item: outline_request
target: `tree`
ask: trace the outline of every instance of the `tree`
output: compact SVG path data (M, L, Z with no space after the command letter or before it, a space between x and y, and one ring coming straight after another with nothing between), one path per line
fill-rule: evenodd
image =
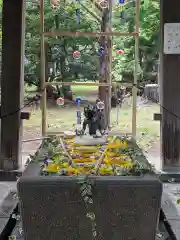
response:
M160 24L159 13L159 1L155 0L145 0L141 1L140 14L140 27L139 50L139 80L153 79L156 71L158 57L159 45L159 28ZM125 50L125 54L122 56L116 55L113 59L113 75L115 79L120 81L123 80L128 82L132 82L134 71L134 37L123 37L125 38L114 39L114 43L115 49L119 48L123 48ZM114 29L124 32L124 31L133 32L135 23L134 21L135 17L135 5L132 3L128 3L121 14L121 24L119 28L119 22L117 17L114 23ZM118 10L116 6L115 11L115 15L118 16Z
M54 64L56 65L55 74L59 74L59 80L64 81L69 81L69 79L78 79L80 78L93 80L98 78L99 63L98 59L97 50L98 43L97 39L92 38L88 37L60 37L56 38L46 38L47 53L47 61L49 66ZM81 23L79 24L76 23L76 7L73 3L68 5L62 5L57 9L53 9L49 6L45 4L45 28L49 31L56 29L58 29L61 31L73 31L77 30L82 31L92 31L99 26L93 24L87 16L82 11L81 18ZM38 66L40 59L40 47L39 24L39 11L37 8L33 9L30 5L27 9L27 19L26 42L26 56L29 56L30 60L34 65ZM80 60L75 60L73 57L73 53L76 49L81 52L81 56ZM34 72L38 72L36 68L34 68ZM48 75L51 73L48 71Z
M98 54L99 44L99 39L87 37L59 37L57 38L47 38L46 41L46 79L50 78L54 80L54 76L58 77L56 81L69 81L81 79L95 80L99 79L100 62L100 58ZM159 2L156 0L145 0L141 3L140 20L140 34L139 43L140 47L139 56L139 80L153 79L156 71L159 46ZM76 20L76 12L77 6L73 3L66 1L66 4L62 4L53 10L47 0L45 7L45 28L49 31L56 29L63 31L100 31L100 24L95 22L97 19L87 11L91 11L91 4L87 1L85 2L86 8L85 10L81 5L81 21L79 25ZM30 83L38 85L40 77L40 36L39 31L40 27L39 16L39 10L37 5L33 5L30 2L27 7L26 17L27 21L26 28L26 44L25 53L29 61L29 65L27 65L25 71L29 77L25 79ZM114 81L127 81L132 82L134 71L134 37L113 37L113 52L112 73ZM135 25L134 20L135 10L133 2L126 4L122 12L117 4L113 6L113 30L121 32L129 32L133 31ZM73 58L73 51L77 50L81 52L81 57L78 61ZM124 55L118 55L116 51L122 48L126 51Z

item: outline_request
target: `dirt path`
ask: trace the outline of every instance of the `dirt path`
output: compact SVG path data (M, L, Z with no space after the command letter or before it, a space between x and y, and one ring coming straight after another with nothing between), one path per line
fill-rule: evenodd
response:
M151 147L149 148L148 152L146 152L144 153L150 163L158 170L162 169L161 168L160 152L160 141L156 141L158 142L153 143Z
M38 141L34 141L24 142L22 145L22 160L23 166L27 160L27 158L28 158L30 154L34 154L37 150L41 142L39 139ZM28 127L30 128L24 128L23 136L23 140L29 140L39 138L41 136L40 132L40 128Z

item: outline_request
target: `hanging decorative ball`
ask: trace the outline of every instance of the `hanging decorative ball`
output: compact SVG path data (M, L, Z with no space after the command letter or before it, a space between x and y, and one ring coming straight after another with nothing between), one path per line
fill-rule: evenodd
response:
M122 7L128 3L128 0L118 0L120 6L122 6Z
M99 49L99 54L101 57L105 54L105 50L103 46L102 45Z
M51 6L54 8L56 8L58 4L58 0L51 0Z
M80 58L81 56L81 55L80 51L74 51L73 53L73 57L76 58Z
M117 0L119 1L119 5L121 9L122 11L124 7L128 2L128 0Z
M77 24L80 24L81 20L80 15L81 12L79 8L77 8L76 11L76 20Z
M96 105L99 110L103 110L104 108L104 102L100 101L99 102L98 101Z
M119 4L122 5L124 5L126 2L126 0L119 0Z
M80 104L82 99L81 98L79 95L77 98L76 96L75 102L78 106Z
M64 105L64 98L61 97L56 100L57 105L62 106Z
M126 52L122 49L121 49L116 52L119 54L124 54Z

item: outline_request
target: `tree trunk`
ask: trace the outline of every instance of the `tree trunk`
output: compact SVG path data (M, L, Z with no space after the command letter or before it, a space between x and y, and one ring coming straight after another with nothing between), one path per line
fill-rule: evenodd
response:
M61 74L62 78L62 81L65 81L66 79L65 66L67 54L66 47L66 42L65 38L63 38L61 46L61 51L62 55L60 57L60 62L59 60ZM61 87L62 93L65 99L72 100L72 95L71 86L63 86ZM59 29L59 16L57 15L55 15L55 26L58 31Z
M101 71L100 83L109 83L110 81L110 71L111 71L110 67L109 67L111 63L109 62L111 61L109 57L110 57L111 45L111 38L109 37L102 36L100 40L100 44L102 48L103 46L104 52L105 53L101 55L100 60L100 67L101 65L100 73ZM104 124L104 128L107 129L110 124L110 110L111 104L110 100L111 96L111 88L107 87L101 87L100 85L99 90L99 97L101 101L104 101L105 105L104 113L105 119ZM108 8L106 9L104 9L102 19L101 30L102 32L106 32L109 26L110 18L110 14L111 14Z
M107 53L100 55L100 81L98 82L103 83L105 80L105 64L106 56L105 56ZM106 14L107 16L107 12L105 9L103 12L101 27L101 32L105 32L107 23L107 19ZM105 87L99 86L99 97L101 101L104 101L105 99L106 90ZM105 36L101 36L100 41L100 45L105 51L106 46L105 45Z

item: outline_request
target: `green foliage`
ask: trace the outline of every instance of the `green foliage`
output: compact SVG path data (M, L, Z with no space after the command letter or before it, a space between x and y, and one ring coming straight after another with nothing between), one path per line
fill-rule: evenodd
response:
M52 74L60 76L59 80L68 81L72 79L97 80L99 76L100 65L98 53L99 45L99 39L90 37L58 37L56 38L50 37L46 39L46 60L47 78L51 75L50 68L54 69ZM139 71L138 69L139 80L153 79L156 74L159 46L159 0L145 0L141 2L140 15L139 61ZM81 5L81 23L77 25L75 12L76 8L74 3L66 1L66 3L61 3L58 9L52 9L48 1L46 1L45 8L45 31L51 31L55 30L64 31L99 31L101 23L97 23L92 14L91 16ZM30 83L34 82L37 86L40 76L40 32L39 7L30 3L27 5L26 20L26 43L25 54L30 62L24 72L31 75L31 78L26 78L26 81ZM113 80L120 81L122 80L132 82L134 71L134 37L115 37L113 40L113 51L112 70ZM117 4L113 6L113 31L128 32L134 31L135 21L135 10L134 3L130 2L123 8L123 14ZM75 60L72 55L75 50L79 50L81 53L81 57L79 60ZM93 11L89 1L85 0L82 2L89 10ZM117 54L117 50L124 49L126 53L123 55Z
M156 76L157 68L157 64L159 48L159 30L160 24L159 1L157 0L145 0L141 1L140 14L140 27L139 50L139 67L138 72L139 76L139 80L143 80L152 79L155 74ZM134 51L134 47L135 43L133 37L126 37L122 38L118 38L114 39L114 46L125 49L125 53L124 56L116 56L113 60L114 69L113 74L116 78L122 75L122 79L128 81L132 81L133 76L134 72L134 58L135 60ZM117 20L117 16L120 15L116 6L114 9L115 20L113 23L114 30L124 32L130 32L134 31L135 21L135 7L129 3L123 10L123 14L121 13L122 19L121 17L121 22Z
M46 58L47 63L47 67L53 66L54 63L56 63L56 68L55 73L61 76L61 80L68 80L71 78L76 79L78 78L97 79L99 70L99 58L97 53L98 45L98 40L93 38L87 37L59 37L55 38L46 38L47 53ZM54 10L48 5L45 6L45 27L46 31L60 30L61 31L77 31L75 30L84 31L92 31L98 28L97 24L92 21L91 17L87 17L86 13L82 11L81 16L81 23L79 24L76 23L76 17L75 13L76 5L72 4L61 5L58 9ZM34 70L34 73L40 71L37 71L38 65L40 61L40 36L39 31L40 27L39 22L39 12L38 8L33 9L30 5L27 9L26 47L26 55L33 65L37 66ZM74 60L73 53L76 49L81 52L81 56L80 60ZM32 70L32 68L28 67L28 70Z

